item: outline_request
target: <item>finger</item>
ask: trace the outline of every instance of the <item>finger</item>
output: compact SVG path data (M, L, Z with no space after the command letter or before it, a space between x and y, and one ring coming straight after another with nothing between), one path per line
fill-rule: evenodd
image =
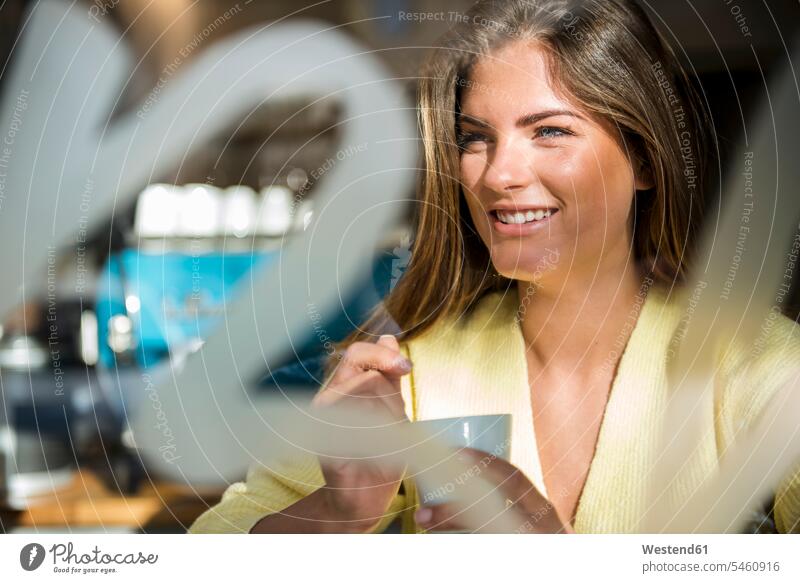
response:
M331 387L317 394L311 404L321 407L329 407L345 399L359 399L359 405L380 407L388 410L394 419L406 419L405 406L400 390L380 373L375 371L366 371L344 383Z
M403 375L408 373L411 369L411 362L402 355L397 339L390 335L383 335L376 343L360 342L355 343L349 347L344 356L344 362L351 367L367 370L376 370L385 374Z
M467 458L468 463L474 464L487 480L496 485L505 497L515 503L527 508L539 507L548 504L547 500L530 481L521 470L509 462L490 453L470 448L464 448L459 453Z
M367 402L376 398L390 398L402 401L401 391L388 379L382 373L375 371L364 371L345 382L328 388L315 396L314 403L328 405L343 398L350 397L363 399Z
M332 407L347 401L358 407L375 407L378 411L389 412L394 419L401 418L405 411L402 399L395 387L384 378L378 379L358 376L343 384L331 387L317 395L312 402L315 406L324 407ZM361 375L380 375L380 373L368 372Z
M341 456L333 457L317 455L326 480L326 484L330 487L337 487L346 486L350 477L361 470L373 470L377 468L390 473L385 480L373 485L373 487L381 487L393 482L392 473L404 474L408 465L401 460L391 456L386 456L363 459L365 458L352 459Z
M388 376L402 376L411 371L411 362L403 356L394 337L390 340L381 338L378 343L357 342L352 344L345 352L342 359L332 377L331 384L344 382L367 370L376 370Z
M411 366L411 361L405 359L400 350L400 346L395 336L388 334L380 336L376 344L387 348L396 352L399 356L399 362L398 366L404 371L407 367L409 371ZM400 377L407 373L407 371L397 375L390 373L384 375L391 382L399 393L401 390L401 384ZM398 363L398 359L395 359L394 363Z
M522 529L516 532L542 532L555 533L571 531L568 522L562 521L554 506L530 481L521 470L509 462L491 454L470 448L466 448L458 453L470 458L483 472L483 476L489 481L495 484L515 512L527 517Z
M397 352L400 352L400 346L395 336L390 334L381 335L376 343L378 345L384 346L388 348Z
M418 526L430 532L443 531L464 530L464 525L462 511L453 504L445 503L435 505L421 507L414 513L414 520Z

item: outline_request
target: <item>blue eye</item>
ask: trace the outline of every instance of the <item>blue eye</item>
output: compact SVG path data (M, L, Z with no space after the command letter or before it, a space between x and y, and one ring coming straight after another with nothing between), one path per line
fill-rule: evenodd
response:
M571 133L561 128L546 126L538 129L537 134L538 137L549 138L554 138L569 135Z

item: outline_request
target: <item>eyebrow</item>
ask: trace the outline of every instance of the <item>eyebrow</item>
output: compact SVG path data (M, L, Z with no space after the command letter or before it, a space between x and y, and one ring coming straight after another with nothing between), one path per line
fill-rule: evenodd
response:
M516 128L523 128L529 126L549 117L560 116L569 116L579 118L582 117L575 112L568 110L563 110L555 109L553 110L547 110L535 113L527 114L519 118L515 123ZM467 114L459 113L458 117L459 121L466 122L485 128L492 128L491 124L481 119Z

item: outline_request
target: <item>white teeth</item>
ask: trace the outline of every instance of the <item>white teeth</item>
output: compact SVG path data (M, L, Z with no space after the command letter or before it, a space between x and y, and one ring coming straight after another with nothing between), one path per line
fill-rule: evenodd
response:
M496 213L501 222L508 224L523 224L528 222L539 221L552 215L550 210L537 209L536 211L530 210L524 212L518 212L512 213L501 211L497 211Z

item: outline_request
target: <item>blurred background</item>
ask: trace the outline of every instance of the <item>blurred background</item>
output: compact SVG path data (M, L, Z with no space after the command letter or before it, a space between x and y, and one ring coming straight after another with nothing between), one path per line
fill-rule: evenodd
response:
M304 230L315 210L315 184L334 163L340 111L334 99L319 101L270 101L172 171L144 188L133 205L117 209L104 229L91 233L85 247L85 272L77 273L74 252L57 257L55 305L42 297L22 305L0 326L0 531L183 532L203 510L218 501L222 489L196 490L158 482L147 475L123 426L125 396L118 395L127 375L137 376L167 358L180 358L198 347L224 316L225 302L251 268L269 265L287 239ZM386 63L413 100L418 66L431 46L472 3L467 0L329 0L307 5L295 0L83 0L90 16L113 22L140 60L116 113L149 108L162 85L204 51L229 34L284 18L314 18L338 27L368 47ZM748 115L765 95L765 79L788 62L787 49L797 35L800 7L796 0L761 2L754 0L651 0L645 4L696 80L712 111L725 171L729 149L742 137ZM331 341L344 338L391 289L408 263L413 236L412 209L374 252L372 276L353 297L343 298L341 312L320 326ZM288 385L312 389L321 382L325 350L318 335L310 334L307 343L263 375L262 390L281 390ZM6 0L0 4L0 92L33 1ZM417 23L400 16L411 12L440 13L444 17ZM53 324L58 330L58 358L54 360L48 337Z

